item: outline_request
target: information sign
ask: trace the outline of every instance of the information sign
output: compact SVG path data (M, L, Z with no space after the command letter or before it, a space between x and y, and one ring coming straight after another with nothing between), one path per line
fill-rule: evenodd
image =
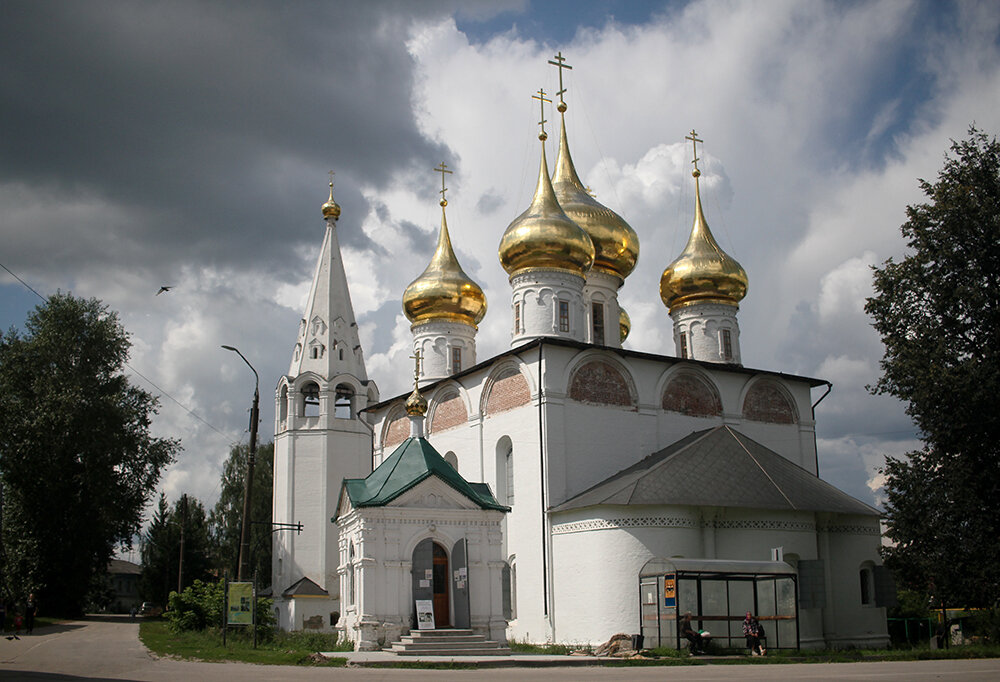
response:
M664 600L664 606L667 608L676 608L676 574L668 574L664 576L663 590Z
M253 600L253 582L229 582L228 587L228 601L227 624L232 625L254 625Z

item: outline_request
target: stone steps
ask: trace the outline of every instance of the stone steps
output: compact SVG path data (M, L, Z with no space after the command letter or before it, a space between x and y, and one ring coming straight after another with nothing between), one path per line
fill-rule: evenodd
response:
M384 650L403 656L508 656L511 652L508 647L500 645L497 641L487 640L484 635L476 634L470 629L437 630L411 631L410 635L402 636L398 642L394 642Z

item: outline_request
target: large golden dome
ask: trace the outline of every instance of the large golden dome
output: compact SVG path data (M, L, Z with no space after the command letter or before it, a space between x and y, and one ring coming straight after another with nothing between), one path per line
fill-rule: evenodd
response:
M464 273L456 258L449 236L444 209L448 201L442 201L442 220L437 247L426 270L405 289L403 296L403 309L408 319L414 324L431 320L453 321L475 326L483 319L487 308L486 298L480 286Z
M661 299L670 311L690 304L710 302L737 306L747 293L748 279L745 271L737 261L723 251L713 237L703 214L698 179L700 172L696 169L693 174L696 181L696 199L695 216L690 237L682 253L663 272L660 283Z
M579 178L571 158L566 131L565 116L561 113L561 137L555 172L551 180L557 200L565 213L592 238L595 250L593 269L614 275L624 280L635 268L639 254L639 241L636 233L620 216L594 199L586 190ZM560 112L564 109L566 105L560 104Z
M543 143L538 181L531 205L509 225L502 237L498 252L501 265L510 276L535 269L559 270L582 276L590 269L593 263L595 251L593 242L586 232L565 214L556 198L548 173L545 151ZM544 143L545 134L539 136Z

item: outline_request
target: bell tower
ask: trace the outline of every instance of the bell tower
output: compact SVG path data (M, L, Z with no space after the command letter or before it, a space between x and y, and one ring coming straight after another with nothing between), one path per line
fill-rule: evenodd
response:
M274 533L272 575L274 600L282 630L299 630L307 627L331 630L335 621L330 615L340 611L338 565L338 528L329 520L335 515L342 479L364 477L371 471L371 429L360 417L360 411L378 400L377 387L368 379L337 235L337 223L341 210L334 200L331 171L330 197L322 207L326 228L305 311L300 323L288 374L280 378L276 391L276 413L273 495L273 521L277 523L303 523L302 534Z

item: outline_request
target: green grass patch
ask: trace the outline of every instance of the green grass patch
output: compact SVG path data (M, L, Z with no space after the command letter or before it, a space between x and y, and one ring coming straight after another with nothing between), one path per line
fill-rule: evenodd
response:
M313 665L343 667L348 659L337 657L318 664L309 659L310 655L318 651L344 650L332 635L280 633L267 642L258 642L257 648L253 648L252 639L240 631L229 631L225 645L220 631L213 629L198 631L172 632L165 620L143 620L140 626L140 639L146 647L159 656L205 661L233 661L258 664L285 665Z
M527 642L513 640L509 640L508 645L512 652L518 654L564 655L568 655L574 651L577 651L582 649L590 651L591 647L580 647L562 644L535 644Z

